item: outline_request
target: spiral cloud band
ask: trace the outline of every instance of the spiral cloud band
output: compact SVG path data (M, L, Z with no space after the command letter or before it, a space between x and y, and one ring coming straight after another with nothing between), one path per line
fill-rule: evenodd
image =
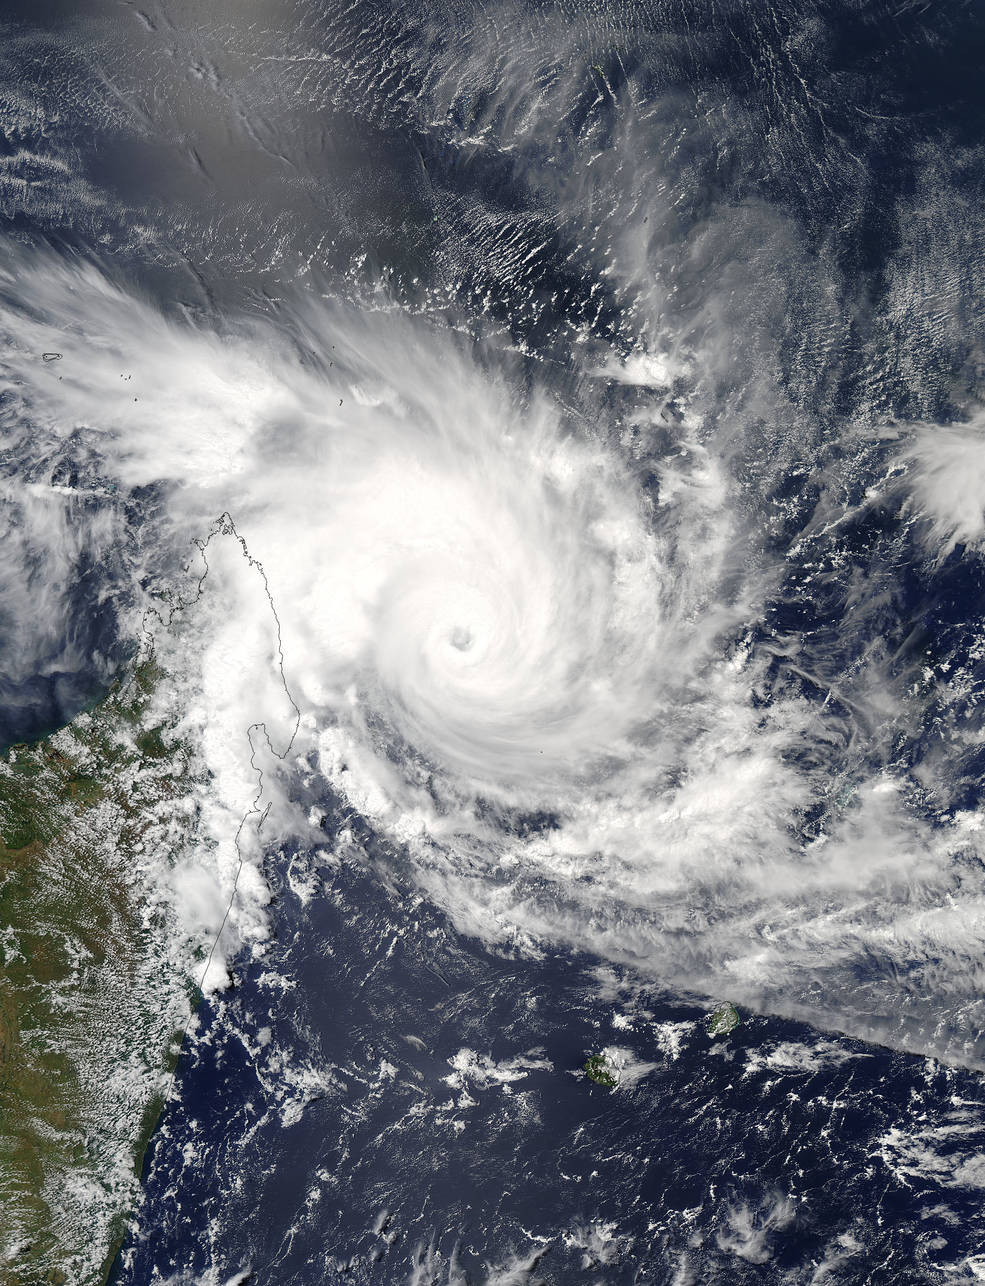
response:
M981 820L944 802L932 827L926 804L935 787L929 760L920 787L883 754L885 718L902 728L924 698L872 662L862 697L766 619L783 571L743 506L733 437L683 413L668 444L660 389L637 401L633 420L605 431L569 412L508 356L481 362L471 347L389 311L297 303L276 328L243 320L220 335L173 319L92 271L26 259L4 281L1 324L13 347L5 375L7 452L31 488L6 500L18 541L10 546L0 593L13 616L29 562L52 588L34 648L59 635L72 610L64 587L82 555L111 569L135 633L153 587L180 580L180 564L220 512L230 513L250 552L209 544L210 582L170 647L167 663L186 686L184 731L199 738L219 795L209 816L216 842L213 866L175 881L204 925L216 920L231 878L230 830L255 790L255 747L242 732L262 719L271 747L292 746L287 765L265 764L280 833L309 835L314 822L291 806L297 781L334 793L390 843L396 859L470 932L523 949L563 940L667 983L961 1058L978 1060ZM919 445L888 458L884 496L918 509L934 482L921 473ZM231 921L243 940L262 931L263 880L251 858ZM294 710L274 672L278 647L302 729L290 740ZM262 567L281 631L275 639L254 564ZM595 378L646 386L630 363ZM912 493L893 480L902 466L915 471ZM82 548L60 539L70 517ZM828 529L818 517L803 542ZM330 842L356 843L345 829Z

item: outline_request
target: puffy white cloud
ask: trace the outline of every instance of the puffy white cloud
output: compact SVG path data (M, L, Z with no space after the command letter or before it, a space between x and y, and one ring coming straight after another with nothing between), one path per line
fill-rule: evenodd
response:
M926 520L925 540L933 552L941 557L946 556L959 543L979 548L985 535L985 418L978 416L967 423L952 425L924 425L917 430L903 455L908 468L908 480L916 513Z

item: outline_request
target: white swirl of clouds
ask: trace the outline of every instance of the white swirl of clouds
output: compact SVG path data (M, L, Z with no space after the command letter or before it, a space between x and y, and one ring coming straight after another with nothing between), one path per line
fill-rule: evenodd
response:
M410 859L419 881L468 930L494 940L567 942L640 967L665 982L923 1048L978 1058L971 1027L980 973L970 962L980 944L979 818L956 813L932 827L914 801L914 784L887 769L848 774L839 746L865 734L827 703L794 691L765 698L770 649L753 646L745 628L760 612L774 575L742 518L725 450L685 420L660 469L658 500L640 487L625 443L568 422L547 392L518 394L505 373L482 367L463 345L398 314L299 304L278 326L243 322L224 336L172 320L88 270L28 261L4 284L8 395L21 407L8 421L8 447L44 489L42 462L87 454L124 494L157 486L130 542L134 582L227 510L264 570L277 607L288 682L303 716L296 763L307 782L326 781ZM200 736L220 797L212 806L222 883L234 861L219 834L256 790L244 728L262 718L273 745L284 745L293 714L273 677L276 644L259 584L238 553L214 550L212 584L181 647L190 693L185 725ZM79 500L49 487L50 521L25 505L21 528L57 569L64 512ZM825 828L806 837L801 822L819 800L829 808ZM251 863L241 888L263 903L262 881ZM108 547L111 529L104 514L91 537ZM44 350L63 352L60 363L41 363ZM304 824L281 809L284 830Z

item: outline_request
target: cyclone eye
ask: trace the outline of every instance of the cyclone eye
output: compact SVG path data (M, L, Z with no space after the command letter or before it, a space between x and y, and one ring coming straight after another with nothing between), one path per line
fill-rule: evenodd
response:
M451 633L450 638L451 645L461 651L466 651L470 649L473 642L473 638L471 630L465 626L455 626Z

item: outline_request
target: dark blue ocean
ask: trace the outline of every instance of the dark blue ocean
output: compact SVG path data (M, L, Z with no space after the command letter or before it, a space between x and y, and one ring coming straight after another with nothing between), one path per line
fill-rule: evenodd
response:
M737 429L727 456L743 515L766 515L755 557L781 565L774 594L741 643L775 656L756 699L764 712L793 689L840 721L839 742L798 765L822 776L835 755L848 773L911 775L926 823L982 806L985 562L960 539L936 561L922 556L913 508L888 483L879 505L861 501L888 478L896 426L965 422L985 384L985 8L979 3L767 3L763 0L368 3L7 0L0 18L0 255L42 250L68 263L90 262L182 323L219 330L259 318L278 326L298 292L404 309L512 361L521 383L556 397L572 435L603 421L638 465L642 491L658 503L662 465L694 393L671 377L646 450L630 432L650 386L600 381L602 365L653 336L651 311L702 365L701 414ZM883 1045L748 1010L728 1037L710 1037L708 999L662 984L659 959L642 972L548 942L498 949L464 933L416 885L404 854L357 817L355 849L334 855L344 805L317 785L303 804L327 810L323 840L268 851L270 944L233 963L233 986L200 1004L143 1169L143 1195L111 1277L112 1286L398 1286L759 1283L889 1286L985 1281L985 1061L979 1008L936 1018L935 967L952 968L945 951L912 967L912 1007L885 1015L872 995L887 966L875 955L852 965L851 984ZM25 550L0 580L0 744L42 735L99 698L135 653L122 625L136 586L178 568L174 550L149 555L146 538L164 495L147 488L85 502L122 532L109 555L80 544L65 575L44 547ZM20 491L41 476L72 487L99 482L99 462L65 448L65 462L7 453L0 502L9 550L24 528ZM962 689L929 696L920 724L862 706L851 680L875 654L900 690L960 671ZM606 1049L625 1065L613 1091L584 1076L585 1058ZM805 844L824 827L822 795L796 821ZM820 963L795 999L808 1009L831 983ZM951 892L981 887L982 863L969 858ZM818 515L819 496L838 475L838 513ZM976 978L980 957L962 946L962 965ZM551 906L548 883L529 894Z
M587 958L551 953L534 962L491 954L461 936L414 892L380 873L343 865L325 869L305 855L286 853L275 863L275 940L267 960L243 970L232 993L204 1009L146 1163L144 1202L112 1282L200 1281L269 1283L538 1282L550 1283L767 1282L924 1283L981 1262L980 1169L962 1184L957 1163L979 1156L985 1137L985 1090L980 1075L782 1021L748 1015L726 1039L707 1035L707 1012ZM579 1074L589 1052L625 1045L652 1068L630 1089L607 1090ZM480 1055L470 1075L448 1084L463 1048ZM521 1072L512 1082L488 1074L489 1063ZM616 1030L613 1015L629 1016L629 1026ZM305 903L289 886L304 881Z

